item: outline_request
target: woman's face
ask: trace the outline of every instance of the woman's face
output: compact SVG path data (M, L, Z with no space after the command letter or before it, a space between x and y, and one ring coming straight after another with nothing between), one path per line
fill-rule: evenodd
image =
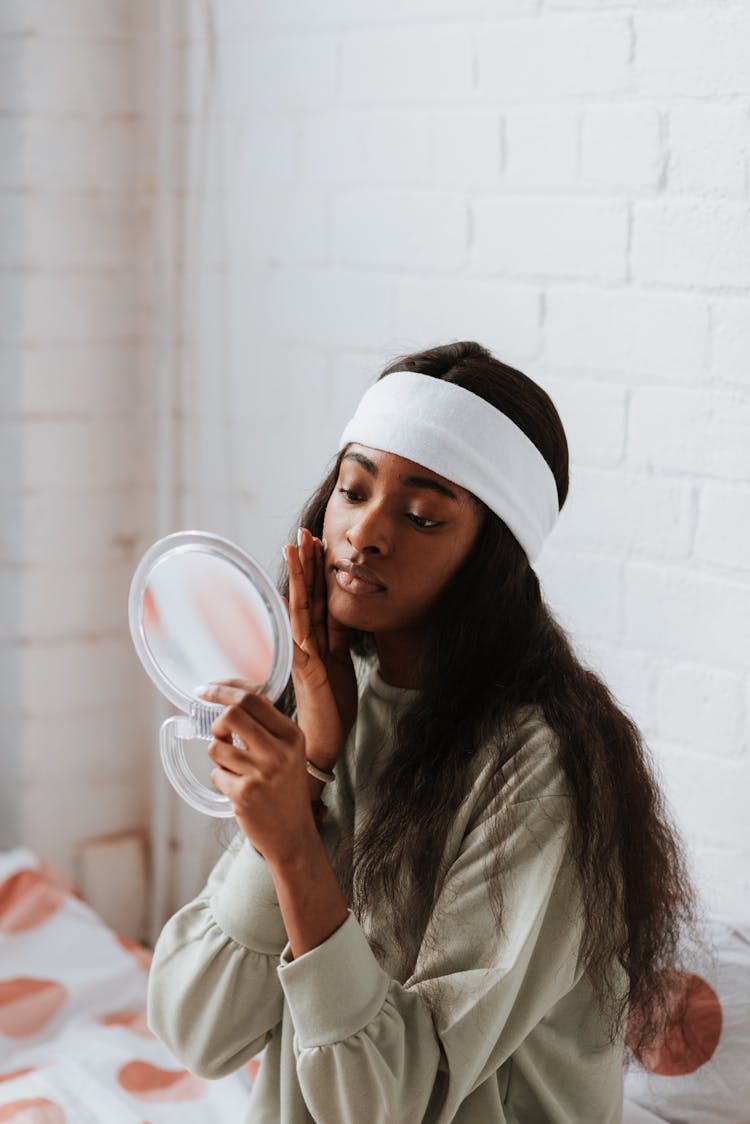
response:
M376 633L412 628L423 624L428 613L455 572L459 569L478 537L483 512L468 491L407 458L351 442L341 462L338 478L325 512L323 534L326 540L325 573L330 615L346 626ZM346 572L345 563L365 566L380 586L353 583Z

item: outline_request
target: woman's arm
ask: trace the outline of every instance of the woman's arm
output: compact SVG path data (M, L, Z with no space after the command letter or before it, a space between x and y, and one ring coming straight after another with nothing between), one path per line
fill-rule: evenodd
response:
M340 888L321 837L313 832L307 845L299 850L294 858L285 864L268 863L275 886L278 900L292 955L296 958L320 945L334 933L347 919L348 907Z
M302 548L285 547L290 573L290 613L294 644L293 674L296 704L289 719L241 679L210 685L200 696L227 707L211 726L215 737L208 752L218 766L212 775L215 786L230 798L242 833L216 866L202 892L169 920L156 943L149 984L148 1025L194 1073L216 1078L234 1070L260 1050L282 1015L283 998L276 970L279 954L290 936L298 953L322 943L342 924L349 912L317 831L309 802L318 798L323 785L306 772L304 760L306 750L321 768L333 765L355 720L358 696L357 677L348 644L348 631L327 623L321 542L304 533ZM337 677L338 693L334 696L328 677L331 666ZM301 698L305 730L296 721ZM274 878L285 907L282 914ZM234 733L240 737L243 751L234 743Z
M283 996L276 971L279 955L288 939L269 868L244 835L238 833L226 853L219 858L199 896L179 910L165 925L156 944L148 982L147 1020L150 1028L193 1073L210 1078L222 1077L238 1068L262 1049L271 1031L281 1020Z
M412 976L402 984L391 978L379 965L355 916L350 912L343 924L318 946L293 958L290 943L282 952L278 972L295 1028L295 1049L298 1077L307 1103L316 1119L336 1122L366 1119L371 1124L410 1124L417 1119L452 1120L460 1104L499 1069L556 1002L574 986L581 931L576 909L577 899L565 860L569 826L570 799L556 796L521 805L506 850L507 877L503 934L498 934L487 893L488 818L471 831L444 884L429 934L437 951L421 953ZM434 1016L431 1003L438 987L442 994Z

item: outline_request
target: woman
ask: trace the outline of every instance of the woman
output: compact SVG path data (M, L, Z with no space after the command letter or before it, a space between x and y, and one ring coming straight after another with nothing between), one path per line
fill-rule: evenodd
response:
M227 707L213 725L213 784L231 799L240 831L200 892L167 923L156 945L149 985L149 1026L193 1072L215 1078L230 1073L266 1047L248 1109L248 1123L617 1124L622 1116L622 1072L628 1011L637 1007L629 1044L638 1051L656 1034L665 1005L658 971L673 960L681 925L693 920L695 901L680 840L669 823L637 729L598 677L582 665L542 599L533 563L568 494L568 450L559 415L543 389L472 341L439 347L397 360L367 392L343 433L335 465L302 513L299 546L285 546L288 575L282 586L295 640L292 681L276 706L240 680L213 685L204 697Z

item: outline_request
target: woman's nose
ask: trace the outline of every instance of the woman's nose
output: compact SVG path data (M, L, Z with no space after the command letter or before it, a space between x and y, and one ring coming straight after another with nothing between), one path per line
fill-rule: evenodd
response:
M367 552L388 553L390 549L390 538L383 518L375 513L367 513L361 512L359 518L351 524L347 536L348 541L354 549L363 553Z

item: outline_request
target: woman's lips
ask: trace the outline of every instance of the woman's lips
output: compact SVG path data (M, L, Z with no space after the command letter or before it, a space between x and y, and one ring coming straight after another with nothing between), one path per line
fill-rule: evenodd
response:
M359 595L378 594L386 592L383 587L356 577L346 571L335 569L334 571L336 580L339 586L346 591L350 593Z

